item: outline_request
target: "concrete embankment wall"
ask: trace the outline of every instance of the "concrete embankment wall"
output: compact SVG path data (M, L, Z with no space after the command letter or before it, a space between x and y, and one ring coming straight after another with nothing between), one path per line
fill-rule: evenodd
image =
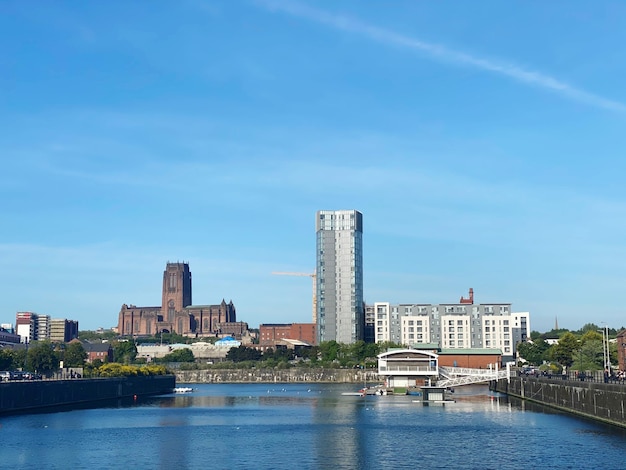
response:
M491 388L496 391L561 410L617 426L626 427L626 386L618 384L592 383L572 380L520 377L512 377L509 381L502 379L492 383Z
M65 380L24 381L0 383L0 414L34 411L48 408L95 403L102 401L138 396L147 396L170 392L175 386L175 378L172 374L164 376L151 376Z
M210 369L208 370L199 370L179 371L175 372L177 383L356 383L361 384L366 383L379 383L380 379L376 372L351 369L258 369L251 370L219 369Z

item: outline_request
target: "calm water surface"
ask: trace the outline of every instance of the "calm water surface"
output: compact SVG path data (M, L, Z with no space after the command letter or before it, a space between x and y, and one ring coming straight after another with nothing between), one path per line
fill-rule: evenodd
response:
M195 392L185 395L168 395L126 406L7 417L0 418L0 468L89 469L111 468L154 469L394 469L411 468L484 469L587 468L626 469L626 434L621 430L523 404L489 392L485 387L458 388L453 404L425 406L408 396L361 397L341 396L341 392L357 390L355 386L336 385L255 385L220 385L193 385Z

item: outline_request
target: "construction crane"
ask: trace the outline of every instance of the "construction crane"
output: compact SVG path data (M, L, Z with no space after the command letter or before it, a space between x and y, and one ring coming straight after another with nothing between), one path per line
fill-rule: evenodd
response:
M316 284L316 272L311 273L297 272L272 272L273 275L301 276L312 277L312 322L317 325L317 307Z

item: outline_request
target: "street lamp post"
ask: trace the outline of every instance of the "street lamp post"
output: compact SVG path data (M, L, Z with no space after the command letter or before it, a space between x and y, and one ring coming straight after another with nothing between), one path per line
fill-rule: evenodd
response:
M609 334L608 325L605 326L606 334L606 361L605 363L607 368L610 374L611 364L610 358L609 343Z
M603 340L602 339L603 347L603 371L606 372L607 366L607 360L605 342L605 333L604 326L602 330L596 330L599 332L601 331Z
M580 377L583 370L583 363L582 365L583 358L583 354L582 345L579 350L579 356L580 360L579 365L579 375Z
M608 326L603 322L601 323L605 325L602 329L603 341L603 367L604 371L610 372L610 362L609 341L609 337Z

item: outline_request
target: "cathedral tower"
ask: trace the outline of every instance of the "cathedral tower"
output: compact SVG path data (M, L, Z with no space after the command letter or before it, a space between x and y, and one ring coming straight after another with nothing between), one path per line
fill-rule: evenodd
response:
M175 314L181 311L186 307L192 304L192 289L191 274L188 263L168 263L164 272L162 298L162 307L161 314L164 321L170 323L174 322Z

